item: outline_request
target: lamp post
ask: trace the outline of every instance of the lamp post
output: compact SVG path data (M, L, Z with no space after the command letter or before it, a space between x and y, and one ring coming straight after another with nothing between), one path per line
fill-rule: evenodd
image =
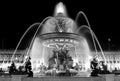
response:
M110 46L111 38L108 38L108 51L110 51Z

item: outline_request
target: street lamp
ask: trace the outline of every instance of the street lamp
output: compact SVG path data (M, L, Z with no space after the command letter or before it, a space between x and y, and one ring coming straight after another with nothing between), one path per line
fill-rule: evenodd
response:
M108 38L108 51L110 51L110 46L111 38Z

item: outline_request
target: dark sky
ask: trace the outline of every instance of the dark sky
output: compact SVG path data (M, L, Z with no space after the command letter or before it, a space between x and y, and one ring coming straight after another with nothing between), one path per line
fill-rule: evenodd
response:
M32 24L36 22L41 22L45 17L54 15L53 14L54 9L55 5L60 1L56 1L48 0L49 1L44 0L40 0L41 2L34 1L28 2L1 2L0 11L0 33L1 38L0 39L0 49L15 49L16 46L20 38L27 28ZM120 15L120 10L118 2L108 2L103 0L103 1L88 2L87 0L85 1L81 0L75 1L70 0L67 2L63 1L64 4L66 5L69 16L74 19L79 11L83 11L87 16L92 28L101 44L104 50L107 50L108 48L108 38L111 38L111 48L112 50L116 50L120 49L120 39L119 32L120 24L119 26L120 19L119 21Z

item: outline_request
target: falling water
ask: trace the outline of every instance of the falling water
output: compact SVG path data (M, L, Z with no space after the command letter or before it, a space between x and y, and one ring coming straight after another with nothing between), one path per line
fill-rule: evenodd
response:
M11 61L12 62L15 55L23 39L29 30L34 27L38 27L40 24L41 23L35 23L31 25L25 32L22 36L17 45L15 51L14 51L12 56ZM36 26L37 24L38 26Z
M86 28L89 29L91 35L92 37L93 44L95 49L96 54L99 52L97 51L97 45L99 46L100 52L101 52L104 62L106 62L106 59L101 46L97 37L91 28L89 21L88 21L87 17L84 12L81 11L77 15L75 20L77 22L78 19L80 16L83 17L86 22L87 22L79 25L80 26L80 31L82 28ZM96 42L97 42L97 45L96 45ZM97 41L95 42L95 41Z

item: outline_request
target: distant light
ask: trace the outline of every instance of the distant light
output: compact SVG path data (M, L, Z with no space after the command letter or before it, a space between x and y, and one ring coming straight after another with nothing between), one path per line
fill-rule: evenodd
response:
M111 40L109 37L108 39L109 43Z

